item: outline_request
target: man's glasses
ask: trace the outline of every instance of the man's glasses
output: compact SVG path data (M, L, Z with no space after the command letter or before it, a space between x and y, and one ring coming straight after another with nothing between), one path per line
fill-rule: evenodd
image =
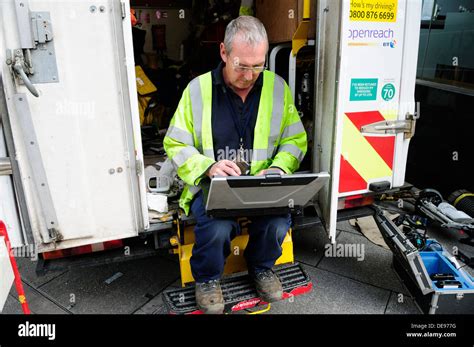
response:
M260 73L268 68L264 65L262 66L258 66L250 67L238 65L233 65L234 72L235 71L239 73L245 73L249 71L250 71L255 74Z

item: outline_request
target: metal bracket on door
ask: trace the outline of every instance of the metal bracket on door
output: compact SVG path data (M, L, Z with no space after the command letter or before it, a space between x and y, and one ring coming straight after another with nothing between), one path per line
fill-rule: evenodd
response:
M403 132L404 134L404 138L408 139L413 137L415 132L416 118L411 114L407 113L406 120L389 120L381 121L369 124L361 127L361 132L363 135L368 134L395 134Z
M58 229L58 222L43 163L41 152L38 144L29 106L27 101L26 94L14 94L13 99L20 125L23 134L29 163L31 167L31 172L41 206L41 210L48 230L47 236L42 232L43 242L47 243L59 241L63 238Z
M7 64L11 66L14 73L18 78L19 82L24 84L33 95L38 97L39 93L33 85L35 83L55 83L59 82L55 50L54 47L52 26L49 12L30 12L27 0L15 0L15 5L21 48L15 49L12 54L8 49L7 54Z
M0 157L0 176L7 176L12 174L12 167L11 162L9 157Z
M2 166L5 171L1 170L3 174L7 174L11 171L12 178L19 212L19 216L21 220L24 233L24 238L29 245L33 245L35 243L26 202L25 193L18 162L16 158L16 149L14 141L5 93L3 81L2 71L0 71L0 121L2 126L9 159L9 163L4 163Z

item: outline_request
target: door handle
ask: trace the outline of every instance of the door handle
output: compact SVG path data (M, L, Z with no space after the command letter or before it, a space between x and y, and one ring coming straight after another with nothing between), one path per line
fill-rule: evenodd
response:
M10 158L6 157L0 157L0 176L9 175L13 174L12 173L12 166L10 160Z
M23 66L20 61L17 60L14 65L13 69L17 75L21 78L27 88L35 97L39 97L39 94L37 90L32 83L26 74L24 70Z

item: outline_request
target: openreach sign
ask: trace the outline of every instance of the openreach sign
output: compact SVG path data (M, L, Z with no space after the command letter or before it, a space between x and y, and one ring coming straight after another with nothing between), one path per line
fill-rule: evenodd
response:
M396 18L398 5L398 0L351 0L350 5L350 20L353 21L378 22L396 22Z

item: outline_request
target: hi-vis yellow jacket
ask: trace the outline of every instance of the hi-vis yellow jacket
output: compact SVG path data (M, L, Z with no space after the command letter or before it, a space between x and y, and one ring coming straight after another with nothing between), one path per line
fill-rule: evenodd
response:
M177 174L186 184L181 196L179 205L189 216L190 205L194 195L201 189L200 183L209 167L216 162L214 156L211 122L212 109L212 80L211 71L192 80L185 89L164 140L164 148L168 156L177 168ZM307 138L306 133L293 102L290 90L285 81L280 77L269 71L264 71L262 89L255 128L250 174L254 175L264 169L274 166L280 168L288 174L297 170L307 150Z

